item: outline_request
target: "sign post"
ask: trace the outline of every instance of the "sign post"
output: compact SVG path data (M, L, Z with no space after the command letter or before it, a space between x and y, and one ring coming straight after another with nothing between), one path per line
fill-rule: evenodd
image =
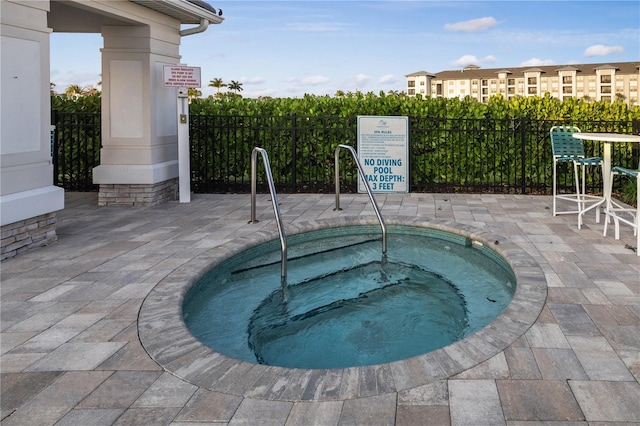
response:
M408 117L394 116L357 116L358 138L358 155L372 192L383 193L409 193L408 134ZM364 183L358 175L358 192L362 193L366 191Z
M199 67L191 67L181 64L176 65L165 65L163 68L163 79L165 87L177 87L178 135L179 193L179 199L180 203L189 203L191 190L190 185L190 159L188 88L197 88L201 87L201 73Z

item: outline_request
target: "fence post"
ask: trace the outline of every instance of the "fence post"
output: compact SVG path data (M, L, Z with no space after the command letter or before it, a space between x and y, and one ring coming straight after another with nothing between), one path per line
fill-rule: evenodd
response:
M632 144L632 167L635 167L635 165L640 164L640 147L636 144ZM632 121L632 133L636 135L640 135L640 120L633 118ZM640 199L636 201L640 204Z
M292 173L292 182L293 193L297 193L297 114L293 112L292 119L292 169L291 167Z
M526 193L526 134L527 136L526 127L528 119L525 117L520 117L520 128L521 150L521 193L524 194Z
M58 153L57 132L56 128L58 111L52 109L51 112L51 152L53 171L53 185L57 187L59 182L58 165Z

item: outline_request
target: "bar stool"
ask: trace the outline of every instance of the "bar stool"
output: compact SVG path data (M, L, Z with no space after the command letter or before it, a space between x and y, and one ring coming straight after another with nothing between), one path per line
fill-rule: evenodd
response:
M612 194L613 182L615 176L627 176L636 180L637 188L636 208L624 206L613 201L611 195L607 202L606 213L614 219L615 239L619 240L619 223L622 222L631 226L637 239L636 246L636 253L640 257L640 233L639 229L640 225L640 161L637 170L614 166L611 171L608 193ZM608 220L605 220L604 234L606 237L607 231ZM626 216L620 216L619 213L627 213L631 216L631 220Z
M602 170L602 159L599 157L585 157L583 141L572 137L573 132L580 132L580 129L574 126L553 126L550 130L550 137L552 146L553 158L553 215L568 214L578 214L578 229L581 229L582 221L582 216L589 210L596 208L596 220L599 224L600 216L600 211L599 206L604 203L604 197L595 195L586 194L586 166L599 166ZM557 194L557 169L560 163L569 163L573 164L574 168L575 186L575 192ZM577 210L558 210L557 205L557 200L563 200L573 202L577 204ZM582 185L580 185L579 165L581 170Z

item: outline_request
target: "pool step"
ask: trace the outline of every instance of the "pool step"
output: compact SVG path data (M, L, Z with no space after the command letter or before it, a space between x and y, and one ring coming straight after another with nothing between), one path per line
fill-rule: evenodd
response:
M356 236L346 236L338 240L329 242L323 241L321 247L319 242L315 241L305 243L292 246L288 249L289 253L288 259L289 269L289 273L296 275L295 264L301 264L307 267L310 258L315 257L314 263L319 263L328 261L330 256L332 262L337 259L336 266L341 270L339 259L345 259L352 253L361 253L364 247L370 243L379 244L379 238L374 238L364 235L358 235ZM280 264L280 253L273 252L245 263L241 268L234 269L231 273L233 275L250 273L258 273L260 269L271 267ZM295 283L307 278L299 278L291 280L291 275L287 283ZM375 259L380 259L380 252L377 246L375 253Z

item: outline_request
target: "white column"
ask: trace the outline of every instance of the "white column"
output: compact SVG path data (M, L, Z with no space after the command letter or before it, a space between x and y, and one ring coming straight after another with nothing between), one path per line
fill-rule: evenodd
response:
M53 186L53 171L50 141L50 104L49 39L51 30L47 26L48 2L37 2L1 0L0 5L0 156L0 223L5 225L57 211L64 207L64 192L61 188Z
M162 73L163 65L178 63L179 35L152 34L152 28L145 26L131 27L103 27L104 46L102 53L102 146L99 166L94 169L94 184L155 184L178 177L178 159L175 88L163 86Z

